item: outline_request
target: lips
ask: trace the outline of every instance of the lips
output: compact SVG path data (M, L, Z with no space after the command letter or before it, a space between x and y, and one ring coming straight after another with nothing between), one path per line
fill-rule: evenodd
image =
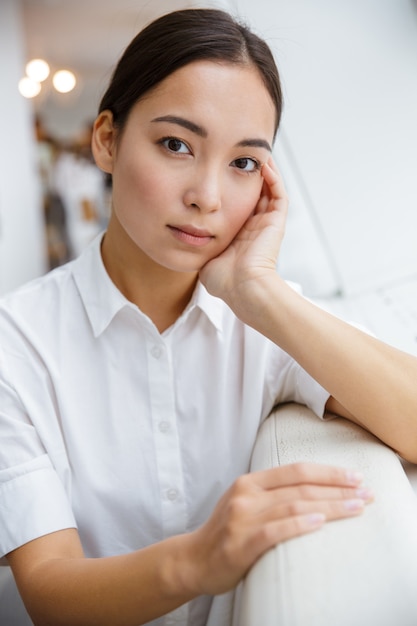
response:
M214 237L209 231L202 229L197 228L191 225L184 225L178 226L168 225L169 229L176 239L190 245L197 246L201 246L205 245L211 241Z
M168 226L171 228L185 233L196 237L212 237L211 233L209 231L197 228L190 225L187 225L183 226Z

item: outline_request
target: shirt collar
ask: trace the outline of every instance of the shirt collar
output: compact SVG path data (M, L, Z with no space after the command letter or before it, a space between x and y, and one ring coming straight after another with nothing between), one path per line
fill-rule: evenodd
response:
M83 302L93 330L94 336L98 337L108 326L119 311L126 307L131 308L141 313L138 308L125 297L114 284L107 273L101 257L101 244L104 233L100 233L73 263L73 276ZM199 281L190 301L179 320L185 320L194 308L198 308L202 311L218 331L222 331L224 304L221 299L211 296Z
M73 276L94 332L95 337L99 336L107 327L118 312L125 307L135 306L127 300L114 284L108 275L103 263L100 250L103 234L101 232L73 263Z
M223 317L226 304L219 298L210 295L202 284L198 282L192 298L189 305L190 307L194 305L200 309L207 317L213 325L219 332L222 331L223 325Z

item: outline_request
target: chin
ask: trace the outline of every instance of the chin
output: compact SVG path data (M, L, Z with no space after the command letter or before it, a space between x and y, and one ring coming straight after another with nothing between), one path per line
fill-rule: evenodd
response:
M202 268L209 260L188 259L160 259L154 258L154 261L159 265L169 271L177 273L186 273L195 274L199 272Z
M187 264L173 264L165 265L166 269L172 272L184 274L198 274L204 265L202 264L197 265Z
M160 265L174 272L180 272L197 273L211 260L219 255L223 251L217 248L214 252L213 248L212 251L199 249L193 250L173 250L167 249L156 254L152 256L153 260Z

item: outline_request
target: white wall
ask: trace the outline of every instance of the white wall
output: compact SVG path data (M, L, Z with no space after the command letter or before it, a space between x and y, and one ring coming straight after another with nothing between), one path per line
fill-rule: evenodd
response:
M384 285L417 273L417 4L415 0L260 0L237 0L236 5L268 40L274 49L283 80L285 103L282 132L278 142L278 153L282 153L283 169L292 183L293 213L290 217L287 245L298 246L301 261L311 275L306 277L313 292L321 287L338 287L348 294L364 292L374 284ZM318 238L323 243L325 255L331 263L333 274L316 281L322 267L322 257L316 256ZM297 259L293 253L286 258L284 246L283 260L289 272L298 277ZM311 229L305 220L299 219L300 213L309 215Z
M25 57L19 7L19 0L0 0L0 65L1 87L0 110L1 139L0 150L0 295L41 274L46 270L46 264L41 203L41 194L37 174L36 154L33 134L31 105L21 97L17 89L18 82L24 72Z

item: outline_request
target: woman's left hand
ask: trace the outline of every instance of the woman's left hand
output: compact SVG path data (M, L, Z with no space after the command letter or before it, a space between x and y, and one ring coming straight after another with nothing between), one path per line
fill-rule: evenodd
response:
M231 243L221 254L208 262L200 272L200 279L210 293L215 296L222 298L234 310L244 303L250 296L258 281L264 277L276 272L276 265L282 240L284 235L288 204L288 200L282 179L272 158L262 167L263 184L259 200L253 212Z

